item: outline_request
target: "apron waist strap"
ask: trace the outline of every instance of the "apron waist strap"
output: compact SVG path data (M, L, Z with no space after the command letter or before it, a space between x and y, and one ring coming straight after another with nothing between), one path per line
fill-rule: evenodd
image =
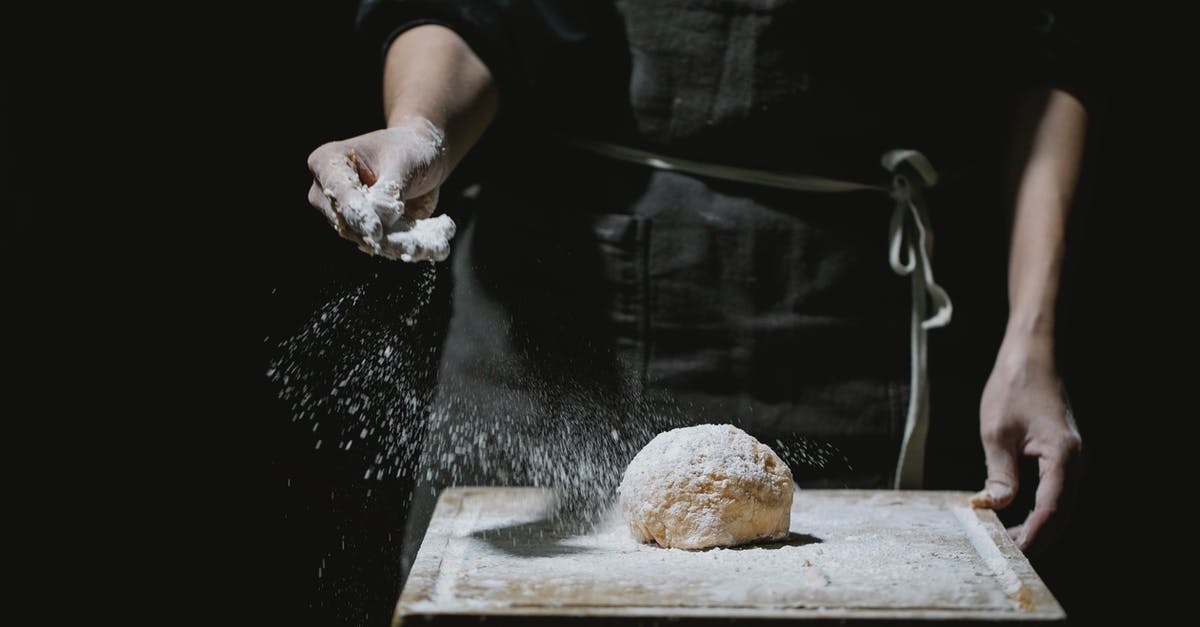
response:
M929 388L927 372L927 330L947 325L952 317L952 304L946 291L934 280L929 254L930 221L923 190L937 183L937 172L925 156L918 151L902 149L888 151L882 156L881 165L892 174L891 186L875 185L813 176L735 167L666 156L626 146L590 140L570 138L568 144L599 156L667 171L679 172L696 176L795 191L829 193L868 191L887 193L895 202L889 228L889 263L895 274L911 277L912 293L910 384L910 395L904 434L896 468L895 485L897 489L919 489L923 483L925 450L929 416ZM933 314L925 317L931 305Z

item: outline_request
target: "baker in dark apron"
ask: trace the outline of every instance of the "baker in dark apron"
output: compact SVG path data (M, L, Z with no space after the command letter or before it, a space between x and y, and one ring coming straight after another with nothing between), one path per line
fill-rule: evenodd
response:
M629 456L655 431L684 423L733 422L780 450L803 487L920 487L928 404L925 373L926 332L950 321L950 300L933 278L927 188L994 166L990 139L1002 125L1003 93L1012 78L994 51L1009 44L997 16L963 10L954 28L910 9L873 6L870 15L788 0L624 0L613 3L364 3L364 30L385 42L417 24L440 23L460 34L488 65L501 88L501 109L495 127L439 206L459 224L452 260L453 304L410 522L406 561L410 564L439 489L452 484L554 484L584 501L610 490Z

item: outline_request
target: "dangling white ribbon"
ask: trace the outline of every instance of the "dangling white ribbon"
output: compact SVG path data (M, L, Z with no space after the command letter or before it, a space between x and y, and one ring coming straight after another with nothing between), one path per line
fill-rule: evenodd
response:
M937 172L920 152L909 150L893 150L883 155L882 164L893 176L890 194L895 202L889 229L889 262L894 272L902 276L912 276L912 313L910 327L910 395L904 433L896 468L894 487L898 489L917 489L923 484L925 454L929 417L929 386L927 372L927 330L948 325L953 309L948 294L934 279L929 254L929 235L931 228L922 190L937 183ZM934 308L934 316L926 318L927 297ZM913 180L912 173L917 174L917 180Z
M888 193L895 203L889 226L889 263L896 274L911 277L912 311L910 330L910 395L904 434L896 468L895 489L918 489L923 483L925 448L929 416L929 389L927 371L927 330L948 325L953 309L948 293L934 280L929 254L929 237L932 232L923 190L936 184L939 175L924 155L915 150L899 149L886 152L881 159L883 167L893 174L891 187L811 176L734 167L676 158L615 144L570 138L564 141L574 146L604 157L669 171L674 171L704 177L796 191L833 193L869 190ZM927 305L932 305L935 314L926 319Z

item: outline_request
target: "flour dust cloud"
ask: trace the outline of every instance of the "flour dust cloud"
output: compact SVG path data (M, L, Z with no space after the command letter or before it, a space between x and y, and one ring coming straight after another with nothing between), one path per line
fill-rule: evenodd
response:
M469 387L438 379L437 366L449 308L440 302L439 275L450 273L445 264L420 263L413 280L397 280L405 276L377 276L340 292L317 309L295 334L280 343L266 373L278 390L278 398L289 406L294 422L312 425L314 448L336 447L363 461L362 476L370 481L406 477L433 491L452 484L530 485L553 488L558 493L562 518L593 522L615 498L624 468L643 446L660 432L695 422L687 409L662 400L648 401L633 378L602 388L568 373L526 380L520 402L497 405L493 399L478 399ZM799 437L768 442L796 469L797 463L814 469L850 464L834 446Z

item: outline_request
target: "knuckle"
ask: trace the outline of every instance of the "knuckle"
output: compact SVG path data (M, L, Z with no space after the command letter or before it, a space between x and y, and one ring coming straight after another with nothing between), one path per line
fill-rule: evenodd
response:
M318 147L309 154L307 160L308 169L315 174L320 168L321 163L327 161L332 154L336 152L340 142L328 142Z
M985 444L994 445L1002 445L1006 443L1010 440L1011 430L1001 425L989 425L981 429L981 438Z
M1071 458L1082 450L1082 442L1080 437L1076 434L1070 433L1065 433L1055 440L1048 453L1047 457L1051 458L1056 461L1061 462Z
M317 148L308 155L306 163L309 171L315 174L322 155L325 151L327 144Z

